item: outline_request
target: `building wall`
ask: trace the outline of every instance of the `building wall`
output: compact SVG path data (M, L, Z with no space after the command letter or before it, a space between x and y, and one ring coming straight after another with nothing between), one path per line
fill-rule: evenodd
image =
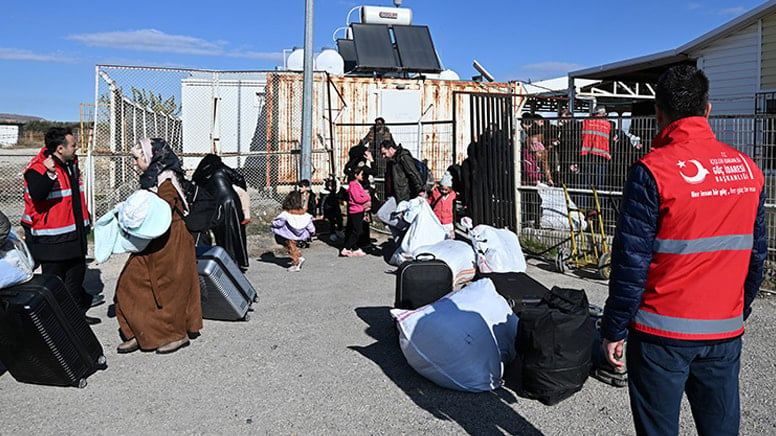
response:
M690 55L698 58L698 66L704 70L710 81L709 99L712 104L712 114L753 114L755 109L755 95L758 89L760 71L759 58L760 53L759 34L759 23L755 23L728 37L716 41Z
M19 125L0 125L0 146L11 146L17 144L19 136Z
M762 19L761 42L760 91L776 91L776 14Z

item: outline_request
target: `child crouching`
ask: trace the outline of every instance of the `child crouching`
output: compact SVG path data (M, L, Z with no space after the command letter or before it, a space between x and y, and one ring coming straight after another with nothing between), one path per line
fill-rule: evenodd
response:
M291 191L283 201L282 206L283 211L272 221L271 227L277 242L285 247L292 260L292 264L287 271L300 271L305 258L301 256L299 249L297 245L297 241L309 239L315 232L312 215L306 212L303 206L301 193L298 191Z

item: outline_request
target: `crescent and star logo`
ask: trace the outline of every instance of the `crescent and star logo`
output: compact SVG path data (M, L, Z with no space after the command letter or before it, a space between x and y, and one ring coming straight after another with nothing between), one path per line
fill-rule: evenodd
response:
M684 161L678 161L677 165L680 169L680 174L687 183L693 184L697 184L702 183L705 179L706 175L710 173L700 162L694 159L692 159L686 162ZM692 164L697 168L697 173L693 176L688 176L683 173L681 169L685 168L688 162Z

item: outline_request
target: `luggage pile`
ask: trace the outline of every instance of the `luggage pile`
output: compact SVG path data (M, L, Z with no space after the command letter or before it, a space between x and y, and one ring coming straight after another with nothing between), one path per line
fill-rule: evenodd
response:
M398 325L400 347L410 366L423 376L446 388L471 392L482 392L505 386L523 397L537 400L547 405L555 404L579 391L591 372L596 331L590 315L587 297L583 290L554 287L549 289L526 274L526 263L516 235L510 231L481 225L475 227L465 218L462 222L471 242L445 240L417 249L410 260L405 261L397 270L395 308L390 312ZM470 282L474 275L466 272L469 266L477 273L477 280Z
M23 242L11 228L0 240L0 333L0 374L6 370L19 382L57 386L86 387L88 376L108 367L102 346L60 278L53 275L33 274L34 262ZM223 247L197 247L197 264L200 281L203 318L219 320L247 320L251 305L258 300L257 292Z

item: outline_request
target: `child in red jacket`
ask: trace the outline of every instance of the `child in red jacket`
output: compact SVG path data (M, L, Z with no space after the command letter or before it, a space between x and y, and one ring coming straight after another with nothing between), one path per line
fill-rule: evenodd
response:
M455 234L454 229L454 201L456 198L456 193L451 189L452 185L452 176L449 172L445 172L441 180L431 193L427 200L438 219L448 233L450 239L454 239Z

